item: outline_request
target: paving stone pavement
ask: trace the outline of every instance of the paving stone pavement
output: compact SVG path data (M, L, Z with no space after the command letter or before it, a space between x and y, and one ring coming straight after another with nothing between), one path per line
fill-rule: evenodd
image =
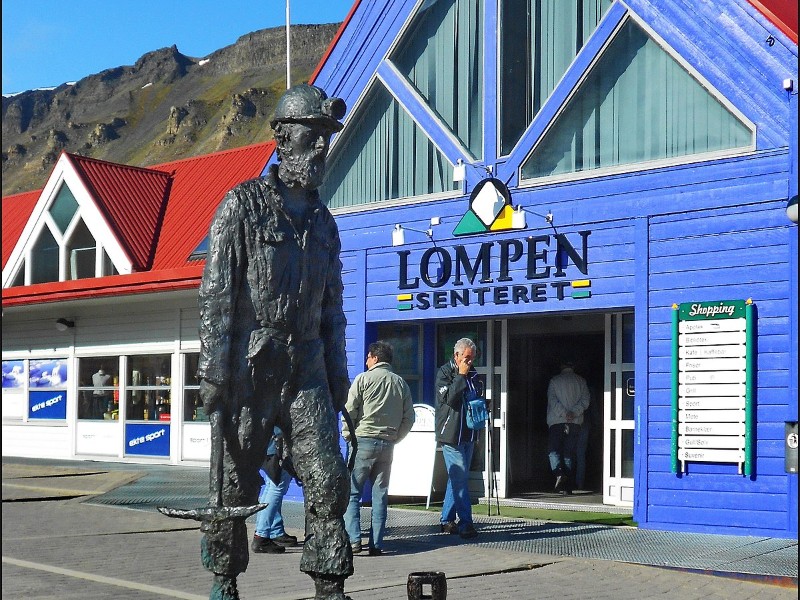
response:
M119 465L108 470L98 463L67 466L19 463L3 457L2 551L2 598L58 599L151 599L180 598L196 600L207 599L212 577L200 565L199 548L201 536L196 522L169 519L151 510L139 510L96 502L113 490L132 486L144 475L140 465ZM590 598L619 600L666 597L673 599L777 599L798 597L796 579L782 585L606 560L516 550L514 545L482 544L481 537L507 535L501 527L466 543L456 536L435 533L428 525L392 526L392 520L407 525L391 511L386 553L381 557L355 556L355 574L347 580L346 591L355 600L405 600L408 573L420 571L442 571L447 575L448 598L484 598L509 600ZM281 555L251 554L249 569L237 579L242 599L300 600L314 596L311 579L299 571L300 548L294 548ZM298 535L299 505L288 505L289 532Z

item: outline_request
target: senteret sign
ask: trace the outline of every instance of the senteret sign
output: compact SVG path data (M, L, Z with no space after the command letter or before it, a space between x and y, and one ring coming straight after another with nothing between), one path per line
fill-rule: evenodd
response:
M591 297L591 279L585 278L572 280L566 279L570 263L585 277L589 272L588 245L589 231L579 231L578 250L565 234L529 236L523 239L507 239L483 242L475 249L459 244L448 247L433 246L422 253L418 262L410 260L411 250L398 251L399 263L398 288L404 292L397 295L398 310L414 310L443 309L462 306L493 304L524 304L551 300L580 299ZM438 290L456 285L456 289Z

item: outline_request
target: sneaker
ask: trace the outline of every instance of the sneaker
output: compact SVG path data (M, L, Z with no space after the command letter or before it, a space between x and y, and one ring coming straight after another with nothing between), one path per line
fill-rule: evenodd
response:
M449 522L444 522L440 523L440 530L442 533L453 534L458 534L459 532L458 527L456 523L452 521L447 521Z
M256 535L255 534L252 543L251 548L254 553L281 553L285 552L285 548L277 544L268 538L266 538Z
M381 556L383 553L381 549L380 548L370 547L368 551L368 555L371 556Z
M470 539L476 537L478 534L477 530L471 525L469 525L459 534L461 538L466 539Z
M352 542L351 545L352 553L355 554L361 553L363 549L362 543L360 540L356 542Z
M297 545L297 537L285 533L281 535L273 538L270 538L272 542L284 548L289 547L293 547Z

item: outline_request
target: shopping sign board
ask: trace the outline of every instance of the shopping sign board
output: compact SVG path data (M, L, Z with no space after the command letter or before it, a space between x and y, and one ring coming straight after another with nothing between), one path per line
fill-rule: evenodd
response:
M739 473L751 475L753 463L752 444L753 411L752 395L754 366L753 319L753 301L734 301L691 302L673 306L672 339L672 472L685 471L687 461L734 463L739 464Z
M153 424L146 424L132 423L126 424L125 435L125 454L130 455L165 456L170 456L170 427L169 423L161 423L157 422Z

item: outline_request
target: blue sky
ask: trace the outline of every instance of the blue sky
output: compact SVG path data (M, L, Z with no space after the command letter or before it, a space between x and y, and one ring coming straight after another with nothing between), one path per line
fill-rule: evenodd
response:
M109 68L133 64L146 52L174 45L186 56L201 57L233 43L242 35L261 29L285 25L286 3L282 0L2 0L2 93L7 94L74 81ZM329 23L343 21L355 0L290 0L291 23Z

